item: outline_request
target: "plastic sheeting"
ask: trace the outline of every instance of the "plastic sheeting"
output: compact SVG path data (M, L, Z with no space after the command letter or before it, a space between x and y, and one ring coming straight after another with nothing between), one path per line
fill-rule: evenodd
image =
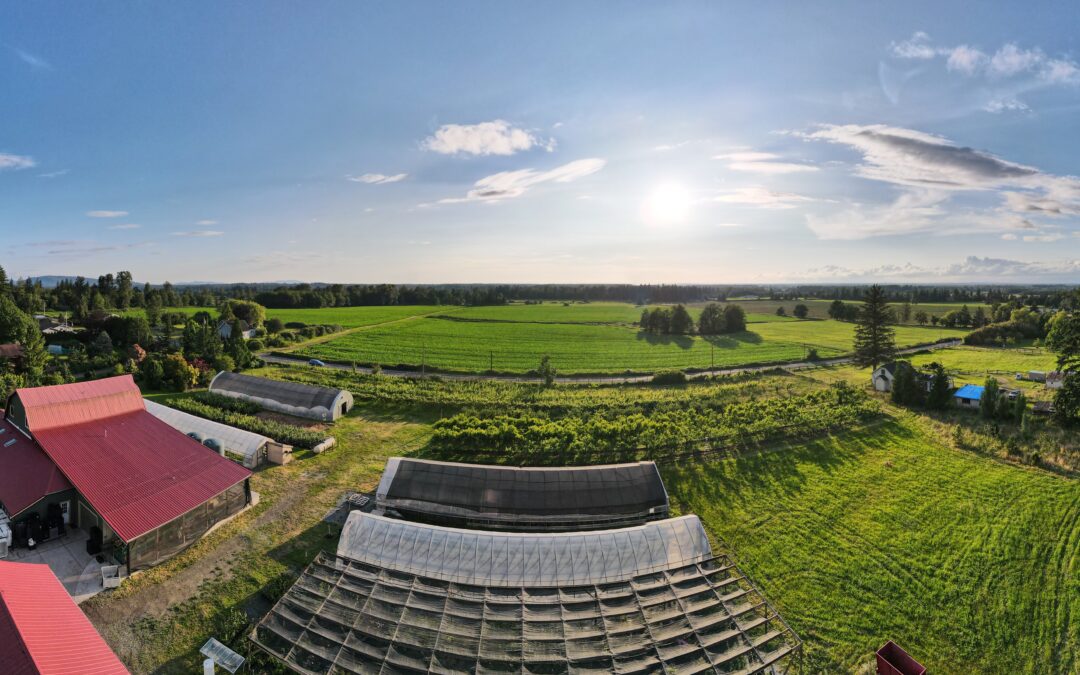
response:
M335 420L353 407L352 394L346 390L315 386L299 383L252 376L222 371L210 383L209 390L214 393L249 400L267 409L299 417L327 421Z
M265 451L266 444L272 440L267 437L183 412L150 400L145 400L147 411L170 426L185 434L198 433L204 439L212 438L221 441L226 451L241 456L245 467L254 468L260 464Z
M390 514L399 514L405 519L441 525L525 531L536 530L550 531L606 528L633 525L667 517L669 510L668 498L656 465L652 462L561 468L525 468L465 464L391 457L376 493L378 507Z
M649 523L641 526L604 531L545 534L486 532L441 527L392 519L355 511L348 518L339 542L338 555L377 566L457 583L497 586L555 586L608 583L659 570L700 561L712 556L710 546L701 522L693 515Z

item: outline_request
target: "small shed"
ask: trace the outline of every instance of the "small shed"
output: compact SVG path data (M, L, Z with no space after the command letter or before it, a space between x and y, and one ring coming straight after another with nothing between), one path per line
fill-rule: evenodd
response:
M222 371L210 383L209 390L213 393L251 401L268 410L298 417L323 421L335 421L353 408L353 396L346 390L252 376Z
M232 336L233 326L234 323L238 326L241 333L241 337L248 339L254 338L256 334L256 330L250 326L246 321L241 319L234 322L222 321L218 324L218 334L223 339L228 339Z
M150 400L145 400L147 411L173 428L189 436L198 435L206 445L209 440L218 441L225 456L238 462L250 469L254 469L265 461L267 454L267 446L274 441L268 437L193 415Z
M872 382L875 390L881 392L891 392L895 379L897 368L897 362L891 362L878 367L872 374Z
M984 392L984 386L968 384L963 386L955 392L954 397L957 407L966 408L978 409Z
M1067 373L1060 371L1050 371L1045 378L1045 388L1058 389L1063 387Z
M925 675L926 669L891 639L876 652L877 671L878 675Z

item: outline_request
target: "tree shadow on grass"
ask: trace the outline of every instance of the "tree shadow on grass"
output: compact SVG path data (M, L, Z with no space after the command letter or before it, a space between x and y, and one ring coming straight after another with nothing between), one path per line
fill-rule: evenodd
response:
M763 338L757 333L750 331L741 331L743 332L717 335L709 335L701 336L702 340L718 348L736 348L742 344L759 344L763 342Z
M637 331L636 336L639 341L645 341L652 345L674 345L684 349L691 349L695 340L691 337L686 335L665 335L652 333L645 331Z

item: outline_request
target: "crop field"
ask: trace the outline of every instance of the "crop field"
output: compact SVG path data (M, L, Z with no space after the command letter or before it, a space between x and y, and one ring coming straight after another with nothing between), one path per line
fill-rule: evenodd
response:
M809 311L809 318L828 319L828 310L833 300L812 299L796 300L776 300L762 299L744 300L740 299L730 301L743 307L747 312L768 315L775 315L776 309L782 306L789 317L793 312L794 308L797 304L805 304ZM930 316L942 316L951 311L960 309L964 303L920 303L912 305L912 314L920 310L926 312ZM986 310L990 309L989 305L982 305L978 303L969 303L968 307L973 313L977 307L981 306ZM856 300L844 300L845 304L859 304ZM891 302L893 308L899 308L900 302Z
M308 357L347 362L418 366L422 364L450 371L477 372L490 370L519 374L536 368L543 354L549 355L555 367L563 374L641 372L669 369L724 367L801 360L812 347L822 359L851 351L854 326L843 322L782 320L752 324L742 333L708 337L666 336L644 333L629 325L593 323L598 315L586 304L581 311L591 322L537 322L536 316L554 316L554 312L539 313L543 306L517 306L460 311L446 317L434 316L351 332L320 343L302 346L296 353ZM897 342L904 346L963 336L963 331L939 328L897 327ZM513 320L527 310L531 316L529 321ZM493 319L503 310L508 318Z
M716 463L670 467L664 473L668 489L684 510L701 516L709 531L725 540L741 565L768 592L781 613L806 642L808 672L852 672L870 659L871 652L887 639L897 640L934 673L1075 673L1080 666L1080 484L1074 479L998 463L990 458L952 449L924 430L921 420L912 414L901 419L821 441L794 445L785 450Z
M614 302L580 303L547 302L542 304L514 304L499 306L448 308L447 314L461 320L475 320L550 323L585 323L630 325L636 323L646 307ZM773 313L765 314L748 312L747 323L758 323L780 321L796 321L791 317L780 317ZM700 315L703 305L687 307L695 321Z
M345 329L378 324L442 311L448 309L435 306L371 306L310 309L267 309L267 318L278 318L285 322L302 322L308 324L342 325ZM182 313L190 316L203 310L217 317L217 308L208 307L163 308L163 312ZM134 308L124 313L130 315L145 316L144 309Z

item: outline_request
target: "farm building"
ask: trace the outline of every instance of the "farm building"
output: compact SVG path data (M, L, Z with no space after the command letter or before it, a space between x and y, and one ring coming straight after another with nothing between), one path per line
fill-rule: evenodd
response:
M254 469L265 461L269 444L275 442L268 437L193 415L146 399L145 404L148 412L180 432L194 438L212 449L223 451L226 457L239 462L249 469Z
M979 409L981 400L984 390L984 386L968 384L963 386L954 393L954 400L957 407Z
M255 643L299 673L440 672L725 672L782 674L794 671L800 648L798 638L726 556L714 556L702 525L694 515L612 530L546 534L472 531L391 519L355 511L348 516L335 556L321 554L251 633Z
M229 339L232 335L234 328L234 323L239 330L241 335L244 339L250 339L256 337L256 330L249 325L245 320L239 319L234 322L221 321L218 326L218 334L223 339Z
M115 554L132 571L152 566L186 548L219 522L243 509L250 502L249 471L179 432L149 413L131 375L95 381L16 390L8 400L4 419L11 439L0 442L0 459L6 459L2 453L18 448L20 461L4 467L7 493L1 497L24 506L23 511L45 508L64 512L67 523L92 533L90 545ZM24 494L12 490L15 482L35 486ZM47 463L29 449L31 441L46 456Z
M0 344L0 360L4 360L8 361L17 362L22 360L24 356L24 348L18 343L8 343L4 344Z
M875 390L881 392L891 392L895 381L897 372L900 367L900 363L907 363L905 362L891 362L878 367L872 374L872 382ZM932 373L912 369L920 388L927 392L932 389L934 377Z
M14 675L126 675L128 671L104 641L64 588L48 566L0 561L0 671Z
M1047 373L1045 379L1045 384L1046 388L1055 389L1059 389L1063 387L1066 377L1069 374L1061 371L1052 371Z
M554 531L596 529L633 525L668 517L669 509L668 497L655 462L643 462L615 465L560 468L525 468L461 464L404 458L390 458L376 492L376 508L391 516L440 525L486 529Z
M210 392L251 401L266 409L298 417L324 421L334 421L342 416L354 406L351 393L345 390L270 379L222 371L215 376L209 387Z

